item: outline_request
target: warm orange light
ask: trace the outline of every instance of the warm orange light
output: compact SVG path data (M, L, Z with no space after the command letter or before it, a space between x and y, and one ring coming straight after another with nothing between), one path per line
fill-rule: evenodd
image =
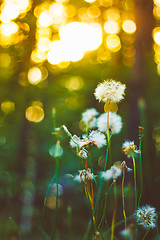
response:
M122 27L125 32L129 34L133 34L136 30L136 24L131 20L125 20L122 25Z
M42 78L42 74L39 68L35 67L34 67L30 69L29 68L28 75L28 80L31 84L35 85L39 83L40 82Z
M110 21L105 22L104 27L105 32L109 34L117 34L119 31L119 24L116 22L112 20L108 20Z
M120 38L116 35L110 35L108 36L107 37L106 42L108 49L112 51L112 52L116 52L120 50L121 46Z
M40 15L38 19L38 25L40 25L42 27L46 27L50 26L53 22L52 17L48 12L49 11L44 10L46 11L43 11Z
M14 22L10 21L12 22L6 23L2 23L0 26L0 30L1 34L5 36L5 37L9 37L10 35L15 34L18 30L18 25Z
M42 121L44 117L44 112L42 107L36 106L31 106L27 108L25 114L27 120L33 122L37 123Z
M155 5L159 6L160 8L160 0L153 0Z
M153 33L152 36L153 34L153 38L156 44L160 45L160 27L157 27L153 29Z

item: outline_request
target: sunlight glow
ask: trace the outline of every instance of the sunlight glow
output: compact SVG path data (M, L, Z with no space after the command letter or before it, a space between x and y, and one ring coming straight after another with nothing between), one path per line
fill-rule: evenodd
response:
M18 30L18 25L14 22L10 21L12 22L6 23L2 23L0 26L0 30L1 34L7 37L8 37L13 34L15 34Z
M105 22L104 27L105 32L109 34L117 34L118 33L120 29L119 28L119 24L116 22L112 20L108 20L110 21Z
M133 34L136 30L136 26L134 22L131 20L125 20L123 23L122 27L125 32L129 34Z
M112 51L112 52L116 52L120 50L121 46L120 38L116 35L110 35L108 36L107 37L106 42L108 49Z
M160 7L160 0L153 0L154 4Z
M153 29L153 33L152 36L153 34L153 38L156 44L160 45L160 27L157 27Z
M58 64L62 62L71 61L75 62L81 60L83 57L85 52L97 49L102 42L102 33L101 26L100 28L98 23L98 25L88 24L77 22L73 22L68 24L60 29L59 33L61 40L54 41L51 43L51 47L48 53L47 57L48 61L52 64Z
M35 85L39 83L40 82L42 78L42 74L39 68L35 67L34 67L30 69L29 68L28 75L28 80L31 84Z
M18 17L19 13L19 10L18 5L15 4L11 2L6 3L8 4L3 4L1 8L2 13L1 16L1 21L5 23L8 23L9 21L14 19Z
M25 114L27 120L33 122L37 123L42 121L44 117L44 112L43 108L38 105L36 106L34 103L33 105L27 108Z

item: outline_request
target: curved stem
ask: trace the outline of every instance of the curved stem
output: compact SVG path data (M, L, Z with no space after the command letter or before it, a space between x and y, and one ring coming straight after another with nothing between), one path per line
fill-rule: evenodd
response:
M143 238L141 239L144 240L147 235L148 234L150 229L151 229L151 227L149 228L148 229L145 234Z

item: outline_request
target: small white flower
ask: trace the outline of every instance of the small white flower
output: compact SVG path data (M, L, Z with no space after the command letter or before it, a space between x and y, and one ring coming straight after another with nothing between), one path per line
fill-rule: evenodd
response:
M79 156L84 159L88 158L87 157L87 152L83 149L82 148L79 152Z
M93 128L96 127L96 120L97 122L96 116L99 114L95 108L90 108L92 109L87 109L86 111L82 113L82 121L86 124L84 125L89 125L89 128Z
M111 134L117 134L121 131L122 125L122 121L121 117L118 114L111 112L109 114L109 129L111 130ZM103 132L107 132L107 113L102 113L104 114L101 114L99 118L97 120L97 126L99 130Z
M128 141L124 142L122 146L122 150L127 156L128 157L132 157L134 153L139 153L139 150L137 150L137 147L134 143L134 141Z
M112 80L107 80L103 82L98 84L97 89L96 87L95 92L94 94L97 100L105 102L117 102L117 103L121 101L124 97L124 93L126 86L125 84L121 84L120 82L115 82L117 81L110 79Z
M98 131L91 131L89 135L89 140L95 145L99 148L104 147L102 146L106 145L106 138L104 134Z
M115 179L116 179L121 175L122 171L121 169L113 165L110 169L106 171L102 171L100 174L101 176L104 180L108 180L112 178Z
M150 206L151 205L145 205L147 206L142 206L140 209L139 207L135 213L137 222L137 224L142 225L145 229L152 228L152 229L156 227L157 221L157 217L156 210L155 208Z
M79 175L78 175L73 179L76 181L84 181L82 182L87 183L88 179L90 181L94 179L94 177L95 177L93 173L92 173L90 168L89 168L86 170L87 169L79 170Z

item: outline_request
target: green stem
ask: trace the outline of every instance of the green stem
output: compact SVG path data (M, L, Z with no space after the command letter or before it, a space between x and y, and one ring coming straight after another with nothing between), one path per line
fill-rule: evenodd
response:
M141 149L142 137L140 137L139 148L139 153L140 167L140 194L138 202L138 206L139 206L142 195L143 184L142 171L142 160Z
M106 212L105 214L107 203L106 205L107 201L107 198L108 194L110 191L112 187L114 182L112 182L111 185L110 185L108 190L106 194L105 192L105 204L102 217L100 222L98 226L98 230L99 229L101 225L103 220L104 220L105 216Z
M99 184L98 192L96 201L95 206L95 210L97 215L98 214L98 210L99 202L100 197L103 184L103 181L101 177ZM107 164L108 156L108 146L107 144L106 155L104 169L105 172Z
M134 171L134 181L135 195L135 212L137 209L137 191L136 176L136 165L135 160L133 154L132 156ZM137 239L137 224L135 224L135 240Z
M16 228L18 232L19 236L19 239L21 240L22 239L21 234L20 228L19 227L13 219L12 217L9 217L9 219Z
M148 229L145 234L143 238L141 239L144 240L147 235L148 234L150 229L151 229L151 227L149 228Z
M116 185L116 181L114 181L114 208L112 221L111 236L110 240L114 240L114 235L115 221L116 216L117 204L117 192Z
M126 216L125 209L124 195L124 185L125 173L125 169L123 169L123 173L122 184L122 199L123 209L123 213L125 225L125 232L127 228ZM127 240L127 236L125 234L125 240Z
M53 227L51 237L50 239L52 239L50 240L54 239L56 228L57 222L58 208L58 199L59 201L58 192L59 177L59 157L56 157L56 171L55 175L57 188L56 199L56 205L55 214L53 222Z

